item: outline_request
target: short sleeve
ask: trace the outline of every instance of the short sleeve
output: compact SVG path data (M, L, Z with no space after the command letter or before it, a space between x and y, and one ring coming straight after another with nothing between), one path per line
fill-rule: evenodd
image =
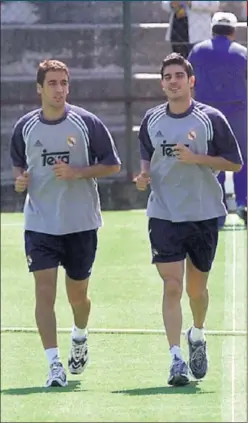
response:
M236 164L243 164L243 162L239 146L236 138L227 120L223 114L220 112L211 115L211 119L213 127L213 139L208 144L208 154L212 156L218 156L222 157L227 160Z
M10 155L13 167L19 167L24 169L27 167L25 149L25 144L22 133L22 126L23 126L21 122L17 122L17 123L14 128L12 133L10 145Z
M150 163L153 154L154 152L154 148L150 139L147 126L149 116L145 116L141 124L138 137L140 145L140 154L141 160L149 161Z
M96 159L99 164L108 165L120 165L121 163L115 144L111 135L109 131L102 121L95 116L92 120L94 124L89 126L89 131L90 149L92 156Z

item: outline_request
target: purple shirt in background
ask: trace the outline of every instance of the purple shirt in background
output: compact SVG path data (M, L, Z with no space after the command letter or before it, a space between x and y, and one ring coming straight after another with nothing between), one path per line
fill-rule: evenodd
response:
M195 94L195 99L218 109L226 116L235 134L244 158L247 156L247 54L247 48L236 42L232 42L226 36L216 36L215 38L204 41L195 45L192 50L188 59L193 66L196 79Z

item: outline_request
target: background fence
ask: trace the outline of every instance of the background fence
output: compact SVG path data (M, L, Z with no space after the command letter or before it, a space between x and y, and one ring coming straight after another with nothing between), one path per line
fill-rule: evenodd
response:
M21 205L12 189L12 175L9 154L9 139L13 125L18 118L26 112L39 106L39 101L35 88L35 74L38 63L45 58L54 57L66 62L70 68L72 76L71 89L69 101L87 108L98 115L107 125L113 135L123 163L122 172L113 179L102 180L101 185L108 186L117 181L125 185L139 169L139 161L137 137L138 126L146 110L163 100L159 80L159 70L162 58L171 51L171 43L165 41L165 34L168 28L169 14L162 9L160 1L134 1L130 2L108 1L62 1L19 1L1 2L1 186L2 191L1 200L2 210L20 209ZM237 33L237 40L245 44L247 34L245 21L246 17L244 2L221 2L221 10L234 11L240 21ZM106 207L113 207L113 196L119 195L117 207L139 206L138 194L132 194L132 188L126 192L123 185L122 193L126 200L121 201L119 188L114 191L108 187L105 193Z

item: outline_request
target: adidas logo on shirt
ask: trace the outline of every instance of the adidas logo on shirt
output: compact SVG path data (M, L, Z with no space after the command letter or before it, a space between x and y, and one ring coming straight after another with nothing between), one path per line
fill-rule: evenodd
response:
M37 140L34 145L36 147L43 147L43 144L39 141L41 140Z
M156 133L156 137L163 137L163 135L161 131L160 130Z

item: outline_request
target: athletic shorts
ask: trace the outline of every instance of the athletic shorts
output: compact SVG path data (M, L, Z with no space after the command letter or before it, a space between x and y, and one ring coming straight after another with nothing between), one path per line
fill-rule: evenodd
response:
M185 259L188 254L192 262L197 269L203 272L208 272L211 268L215 256L218 240L218 219L216 218L202 221L192 222L175 222L154 218L149 218L149 235L152 253L152 263L162 263L177 262Z
M25 251L29 269L30 272L33 272L47 269L56 268L61 264L64 268L66 273L71 279L78 280L84 280L90 276L96 253L97 247L97 230L92 230L69 234L63 235L53 235L26 230L24 234L25 244Z

